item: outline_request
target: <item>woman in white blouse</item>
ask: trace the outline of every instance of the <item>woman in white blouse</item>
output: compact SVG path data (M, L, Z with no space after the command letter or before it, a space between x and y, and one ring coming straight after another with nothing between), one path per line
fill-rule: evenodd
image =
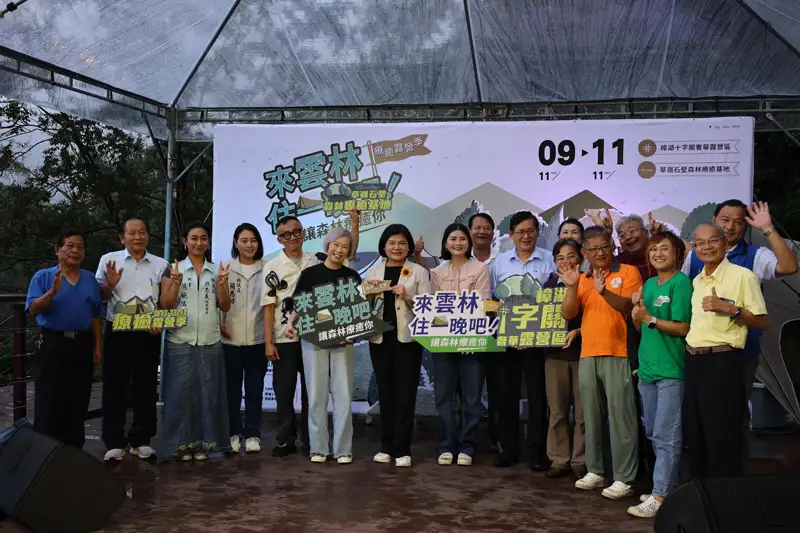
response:
M239 454L242 439L245 440L245 453L260 452L263 387L269 361L265 356L263 319L264 311L261 305L263 281L263 244L260 234L254 224L244 223L235 228L229 264L229 289L232 308L226 313L222 313L220 328L225 356L230 430L231 451ZM242 387L244 381L244 426L241 414Z
M186 309L187 321L185 327L168 331L164 364L164 409L158 458L162 460L200 461L208 459L208 454L217 451L227 451L229 444L229 427L226 394L224 358L221 341L218 310L229 312L231 301L228 286L228 267L212 264L209 257L210 243L210 230L202 223L189 224L184 234L184 245L187 257L169 268L162 279L160 302L163 309Z
M387 463L394 457L396 466L411 467L410 448L414 425L414 418L417 390L421 371L422 347L413 340L408 326L413 319L413 296L430 293L430 276L425 268L408 260L414 253L413 239L407 227L400 224L391 224L384 231L379 241L379 253L386 260L375 265L366 273L365 282L377 285L384 281L390 281L391 289L379 294L376 298L384 298L383 306L379 309L383 320L396 328L370 339L370 354L377 381L381 429L381 451L374 456L374 462Z
M481 361L473 354L456 353L434 353L434 393L440 428L437 449L439 465L451 465L457 453L457 465L471 466L476 449L477 430L480 419L483 376ZM472 241L468 227L454 222L446 228L443 235L441 257L445 261L430 272L432 291L453 291L459 293L463 291L476 291L486 300L490 295L489 273L486 264L472 257ZM462 413L461 428L457 427L457 382L461 389L460 400Z

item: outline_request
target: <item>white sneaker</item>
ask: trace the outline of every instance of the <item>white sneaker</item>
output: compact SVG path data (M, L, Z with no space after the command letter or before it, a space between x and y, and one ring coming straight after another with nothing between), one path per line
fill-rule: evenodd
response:
M639 501L642 502L646 502L651 496L651 494L642 494L641 496L640 494Z
M601 494L608 499L617 500L632 496L634 491L632 486L620 481L615 481L612 485L603 490Z
M439 455L438 460L438 464L444 466L451 465L453 461L453 454L449 452L446 452Z
M351 464L353 461L353 457L350 455L343 455L337 458L337 463L340 464Z
M241 440L239 435L235 435L230 438L231 448L232 453L239 453L241 449Z
M125 454L125 451L122 449L112 449L107 451L104 457L104 461L109 461L114 460L121 461Z
M410 467L411 465L411 457L409 456L404 456L395 459L395 466L398 467Z
M314 463L325 463L327 459L327 456L320 454L312 454L310 458L310 461Z
M197 452L199 453L195 453L193 457L195 461L204 461L208 459L208 455L206 453L202 452Z
M132 456L136 456L140 459L145 460L155 455L155 450L149 446L138 446L140 447L132 448L130 452Z
M457 461L457 465L464 466L471 466L473 461L473 458L467 454L463 453L459 453Z
M380 463L384 464L392 462L391 461L391 456L388 454L381 452L379 452L373 457L373 461L377 463Z
M643 502L636 506L629 507L627 511L630 515L642 518L651 518L655 517L661 505L661 503L654 497L651 495Z
M183 454L181 457L181 461L186 462L192 461L193 459L193 458L192 454L190 454L186 453L188 454Z
M261 451L260 444L260 439L255 437L248 437L245 442L245 453L256 453Z
M604 487L604 478L596 474L589 472L582 478L576 481L575 487L582 490L593 490Z

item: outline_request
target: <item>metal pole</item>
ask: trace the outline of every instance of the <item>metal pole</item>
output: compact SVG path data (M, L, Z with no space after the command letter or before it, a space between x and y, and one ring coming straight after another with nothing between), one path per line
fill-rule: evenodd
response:
M12 319L11 321L13 330L12 355L13 408L13 420L17 421L26 417L27 385L26 358L27 351L26 334L26 316L24 303L12 303Z
M174 109L170 111L168 121L167 170L165 220L164 253L164 258L170 262L171 244L171 236L173 212L173 201L177 162L176 158L177 146L176 136L177 128L177 113ZM166 333L164 332L161 337L160 369L159 376L159 396L162 402L164 397L163 389L164 385L164 364Z
M797 138L775 119L771 112L767 112L765 116L768 120L774 124L795 144L800 147L800 142Z

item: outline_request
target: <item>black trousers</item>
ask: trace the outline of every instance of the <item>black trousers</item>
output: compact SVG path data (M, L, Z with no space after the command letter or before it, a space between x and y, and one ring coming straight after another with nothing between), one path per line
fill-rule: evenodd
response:
M545 375L545 357L543 351L532 348L521 350L509 349L505 352L493 354L496 358L495 385L498 398L498 431L502 454L514 458L518 457L520 451L519 438L519 402L523 375L527 391L528 409L527 432L527 447L531 459L546 459L546 439L548 426Z
M370 343L370 355L377 382L381 430L381 451L393 457L410 456L414 422L416 399L421 370L422 348L417 342L403 343L398 342L394 332L384 333L382 344Z
M264 380L268 367L268 361L265 355L265 344L238 346L223 344L225 358L230 431L231 436L240 435L246 438L255 437L261 439L262 401L264 386ZM243 383L245 405L244 424L242 424L241 404Z
M273 388L277 405L277 430L276 439L279 445L294 444L298 436L309 450L308 421L308 400L305 381L301 346L300 342L276 343L279 360L272 361L273 375ZM294 406L294 397L296 389L298 373L301 378L301 427L298 433Z
M66 338L61 334L44 330L41 336L41 343L36 351L34 365L35 394L34 403L34 428L40 433L70 445L82 448L85 440L84 427L90 400L94 365L93 360L93 349L94 343L90 332L73 339Z
M103 410L102 437L107 449L124 449L129 445L133 448L150 444L150 440L157 433L158 368L160 356L160 335L152 335L147 332L112 332L112 322L106 322L104 337L104 348L102 406ZM129 386L132 382L133 421L126 437L125 431Z
M487 354L479 354L483 361L483 370L485 377L485 383L488 403L487 410L488 427L490 440L492 446L496 446L500 439L498 428L498 412L499 396L497 390L497 380L496 376L498 364L497 354L493 353Z
M744 359L741 350L700 355L686 354L683 409L684 442L688 457L690 477L727 477L743 475L743 441L742 426L744 403L743 371Z

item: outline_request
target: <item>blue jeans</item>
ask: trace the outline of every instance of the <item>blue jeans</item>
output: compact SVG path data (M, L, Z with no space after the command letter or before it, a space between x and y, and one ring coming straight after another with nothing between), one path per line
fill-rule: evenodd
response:
M328 401L330 393L333 405L333 454L335 458L352 454L353 425L352 420L352 402L354 382L354 350L353 345L342 346L333 348L321 348L305 340L301 340L302 353L309 407L308 429L309 433L310 453L328 456L330 452L328 426Z
M684 391L684 381L675 379L665 379L650 384L639 379L638 387L642 399L645 429L647 436L651 441L655 450L656 458L653 477L653 495L665 497L678 483L682 444L682 406Z
M264 380L268 366L263 343L249 346L236 346L223 344L226 367L229 419L231 436L240 435L246 438L254 437L261 438L262 402L264 390ZM244 427L242 423L241 408L243 381L245 406Z
M472 354L446 353L433 353L435 403L439 421L439 436L436 453L464 453L471 456L475 456L477 432L481 411L481 398L483 379L482 365L478 357ZM456 424L456 388L457 378L460 378L461 393L462 421L460 432Z

